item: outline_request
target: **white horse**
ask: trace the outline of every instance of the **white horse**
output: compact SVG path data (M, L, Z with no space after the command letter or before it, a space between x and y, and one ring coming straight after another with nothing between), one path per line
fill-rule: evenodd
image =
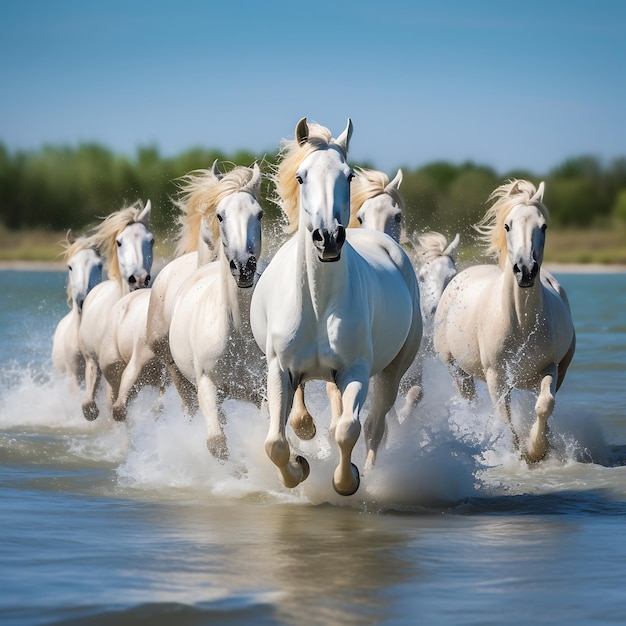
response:
M401 392L407 399L399 414L400 421L405 419L422 399L423 395L422 386L424 359L433 353L433 333L435 312L439 301L447 285L457 273L456 260L460 237L458 233L449 244L445 235L432 231L417 235L415 232L405 244L411 246L414 257L414 264L420 292L420 302L423 325L423 335L419 353L401 383Z
M221 423L225 419L220 405L225 397L261 402L264 390L263 357L256 345L250 329L249 312L252 290L257 278L257 262L261 253L261 219L263 214L259 201L261 177L257 164L252 168L238 167L222 177L218 185L221 191L212 205L212 220L218 228L218 260L198 267L177 291L169 331L169 348L175 364L185 377L196 387L199 406L206 422L208 432L207 445L211 453L220 460L228 458L228 447Z
M402 212L405 207L404 200L399 191L403 176L402 169L398 170L394 179L390 181L388 175L381 171L355 167L355 176L351 182L350 199L350 218L349 227L363 227L384 232L399 243L402 225ZM313 419L306 406L304 395L305 384L301 382L295 393L289 422L295 433L303 440L309 440L315 436L315 427ZM330 401L334 418L338 418L341 412L341 396L335 384L329 381L326 386L326 391Z
M153 254L154 238L150 229L151 202L147 202L144 208L139 200L133 205L110 214L95 230L93 236L99 248L107 251L106 255L108 263L108 280L104 281L92 289L85 300L79 334L79 343L85 362L85 383L86 391L83 406L83 413L86 419L93 420L97 418L99 411L94 398L101 375L99 363L99 354L108 319L116 302L126 294L149 285Z
M333 140L327 128L302 120L296 125L295 140L283 145L283 156L276 175L277 191L294 236L281 247L260 277L251 302L251 325L256 341L265 354L268 366L267 391L270 422L265 448L269 457L278 468L287 487L295 487L309 475L309 464L301 455L291 459L285 428L296 388L303 380L318 379L335 382L342 395L342 413L333 428L341 459L334 473L333 484L338 494L349 495L357 491L360 481L359 471L351 461L351 454L361 432L360 415L372 377L371 411L365 423L368 468L373 465L378 447L385 433L385 417L395 400L400 379L412 361L419 347L422 330L417 281L409 258L399 245L383 233L361 228L345 229L350 220L350 181L355 175L345 161L353 125L350 121L339 137Z
M548 420L553 411L556 392L562 383L575 350L575 332L566 294L555 278L542 268L548 213L543 201L544 183L537 190L529 181L515 180L497 188L489 198L496 201L487 212L477 228L489 245L488 251L499 257L499 265L478 265L460 272L449 284L443 294L435 316L434 346L442 361L450 366L453 376L462 395L470 399L475 396L474 377L486 381L491 398L501 416L511 425L510 396L513 388L536 392L538 396L535 406L536 418L523 452L528 462L540 461L550 448L546 433ZM514 443L519 446L518 437L513 429Z
M85 364L79 346L79 329L84 301L87 295L102 279L103 260L93 239L89 237L83 237L75 238L70 229L66 236L65 249L63 257L68 269L67 292L67 302L71 311L61 319L56 328L53 338L52 357L53 365L57 371L70 377L73 385L78 389L84 380L84 374Z

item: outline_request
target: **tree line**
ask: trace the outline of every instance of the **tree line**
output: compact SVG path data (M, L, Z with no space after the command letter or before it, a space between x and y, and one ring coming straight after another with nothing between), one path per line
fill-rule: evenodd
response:
M177 223L177 210L172 201L179 191L178 178L195 169L210 168L217 158L222 169L235 165L251 165L256 160L266 174L276 164L278 153L259 155L244 151L228 155L218 150L194 148L173 157L163 157L155 147L139 147L134 157L122 156L100 145L84 144L76 147L45 146L38 150L11 153L0 142L0 222L9 230L41 228L56 230L81 229L93 224L100 218L139 199L153 201L153 227L157 232L170 234ZM597 157L583 156L569 159L543 175L520 170L499 174L491 168L471 162L460 164L435 162L413 169L403 167L403 181L400 190L406 202L404 225L409 232L433 229L449 234L469 232L486 210L488 196L499 185L510 178L525 178L538 184L541 179L546 181L545 202L550 211L553 226L574 228L611 227L626 223L626 156L604 165ZM263 197L264 209L268 219L280 218L280 209L269 200L274 193L266 179ZM373 167L367 163L350 163L364 167Z

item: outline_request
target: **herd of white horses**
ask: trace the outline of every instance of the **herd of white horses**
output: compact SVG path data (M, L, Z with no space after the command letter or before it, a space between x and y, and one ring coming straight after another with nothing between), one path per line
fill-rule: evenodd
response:
M542 268L548 212L543 202L544 186L517 179L497 188L490 197L491 206L476 228L498 263L475 265L457 273L455 262L459 236L449 243L442 234L427 233L400 243L403 201L400 191L402 171L392 181L381 171L351 168L347 162L352 122L334 139L327 128L301 119L292 140L283 142L276 170L270 174L286 223L286 241L270 259L262 259L261 171L257 164L222 172L218 167L190 172L181 182L179 230L175 257L151 280L154 238L150 228L151 203L139 203L110 214L87 236L67 239L68 299L71 311L60 321L54 335L52 356L55 369L69 376L83 397L82 412L89 421L99 416L95 393L104 376L109 410L116 421L125 420L129 400L145 384L161 389L173 382L188 412L200 411L206 421L208 450L220 461L229 458L222 404L227 397L253 402L270 414L265 449L288 488L305 481L311 469L304 456L292 455L286 433L287 424L300 439L313 439L316 425L305 404L305 383L310 380L325 380L332 416L329 431L340 452L332 483L338 494L351 495L359 488L360 472L350 458L361 431L361 410L369 397L364 433L367 452L365 471L372 467L385 432L385 420L400 394L404 416L410 415L422 399L422 368L425 354L433 350L449 368L460 394L471 401L475 395L475 379L485 381L497 413L512 426L514 444L529 463L539 462L548 453L547 423L575 348L575 334L566 294L553 276ZM511 422L510 398L514 388L537 393L535 421L528 437L521 442ZM107 267L107 280L102 280L103 262Z

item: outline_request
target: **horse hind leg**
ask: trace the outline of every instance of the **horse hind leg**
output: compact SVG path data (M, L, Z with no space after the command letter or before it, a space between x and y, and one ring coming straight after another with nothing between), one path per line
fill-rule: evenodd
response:
M310 440L314 438L316 433L316 428L313 418L307 408L305 403L304 390L304 383L301 383L296 389L293 400L292 408L289 420L292 428L299 439L304 440Z

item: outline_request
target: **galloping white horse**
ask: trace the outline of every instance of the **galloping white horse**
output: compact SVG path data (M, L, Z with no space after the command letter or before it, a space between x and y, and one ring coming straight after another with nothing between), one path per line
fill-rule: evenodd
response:
M148 286L152 262L154 238L149 227L151 204L149 199L145 207L138 201L133 205L110 214L95 230L93 236L99 248L107 251L108 271L109 278L92 289L85 300L79 334L79 342L85 362L85 383L86 391L83 406L83 413L86 419L93 420L97 418L99 411L94 398L101 374L99 363L99 354L108 319L115 303L127 293Z
M252 290L257 278L257 262L261 253L261 219L263 214L259 201L261 177L257 164L252 168L238 167L222 177L217 186L212 208L212 220L217 227L218 260L197 268L180 287L176 295L169 332L169 345L174 362L181 372L197 389L197 399L208 429L207 447L216 458L224 461L228 456L228 448L221 422L223 418L221 403L225 397L261 402L264 388L263 357L256 345L250 329L249 312Z
M377 230L385 233L399 243L400 239L404 201L399 191L403 176L400 168L392 181L384 172L356 167L354 178L351 183L350 198L350 220L349 227L359 227ZM315 437L315 427L313 419L305 404L304 392L305 384L301 383L298 387L294 396L290 419L291 426L299 438L306 440ZM330 382L325 387L331 403L334 418L338 418L341 412L341 396L334 383Z
M316 124L309 125L304 117L296 126L295 141L286 143L276 177L277 191L294 236L281 247L259 279L251 304L251 325L257 343L266 355L268 368L267 387L270 422L265 448L269 457L280 470L284 484L294 488L309 475L309 463L301 455L291 459L285 428L296 388L303 380L318 379L335 382L341 393L343 410L334 427L334 435L340 451L340 461L334 473L333 486L340 495L351 495L357 490L360 482L359 472L350 457L361 432L359 416L372 378L371 411L365 423L368 468L374 463L377 450L385 431L385 417L395 400L400 379L412 361L419 347L422 330L417 281L408 256L391 238L377 231L345 227L350 221L350 181L355 175L345 161L353 125L350 121L339 137L333 140L328 129Z
M161 367L162 385L168 377L173 381L188 409L193 413L197 408L197 398L195 389L180 372L173 361L169 345L169 331L176 293L181 285L198 267L215 260L219 252L219 224L215 217L215 207L220 198L229 190L233 192L238 190L239 175L228 176L224 184L219 185L224 175L219 169L216 160L210 170L200 169L189 173L181 178L181 196L174 202L180 211L178 240L174 258L158 274L151 289L146 328L148 348L156 357Z
M575 350L575 332L566 294L555 278L542 268L548 213L543 201L544 183L537 190L529 181L515 180L497 188L489 198L495 201L477 227L489 245L488 252L499 256L499 265L478 265L460 272L449 284L443 294L435 316L434 346L444 363L449 365L460 392L469 399L475 396L474 377L486 381L491 398L501 416L511 425L510 399L512 388L537 392L538 396L535 406L536 418L523 452L528 462L536 462L544 457L550 447L546 434L548 420L553 411L556 392L562 383ZM517 434L513 431L515 445L519 445Z
M68 267L67 300L70 312L61 319L56 328L53 338L52 357L53 365L58 372L69 376L74 386L78 389L84 380L84 374L85 364L79 346L79 330L84 300L91 289L101 282L103 261L93 239L89 237L74 237L70 229L66 235L65 249L63 257Z
M423 397L422 383L424 359L433 352L433 332L435 311L444 290L450 281L457 274L456 257L460 237L458 233L450 244L444 234L432 231L412 236L408 242L413 249L416 274L420 291L420 302L423 325L423 336L419 352L401 384L401 391L406 397L406 401L399 413L400 420L406 418Z

